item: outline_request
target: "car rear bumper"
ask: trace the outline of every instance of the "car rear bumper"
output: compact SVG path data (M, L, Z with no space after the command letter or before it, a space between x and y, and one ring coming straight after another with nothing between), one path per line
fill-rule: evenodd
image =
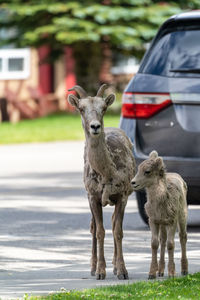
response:
M175 172L179 174L183 177L187 184L188 188L187 200L188 204L196 205L200 205L200 159L187 159L176 157L163 157L164 162L166 166L166 168L168 172ZM138 153L134 151L134 155L136 160L137 165L141 163L144 159L144 157L139 157Z
M188 186L188 204L200 204L200 158L188 158L180 157L166 156L162 156L168 172L174 172L178 173L183 177L186 182ZM135 133L136 121L133 119L127 119L121 118L120 124L120 128L124 130L131 140L134 145L133 149L133 153L136 160L136 164L138 165L144 160L149 157L141 151L137 142L137 138ZM153 144L152 146L152 150L156 150ZM188 145L192 147L195 147L195 145ZM173 145L170 146L173 147Z
M168 172L175 172L181 175L184 179L187 184L188 188L187 199L188 204L195 205L200 205L200 160L191 160L182 158L167 158L163 157L166 168ZM144 159L145 158L138 157L136 153L134 152L135 157L137 165L139 165Z
M180 174L184 179L187 183L189 185L191 185L200 186L200 159L195 160L195 159L190 160L188 159L173 157L174 158L164 157L163 158L167 171L170 172L175 172ZM137 165L141 163L144 159L148 157L144 157L140 158L134 150L134 154L136 161Z

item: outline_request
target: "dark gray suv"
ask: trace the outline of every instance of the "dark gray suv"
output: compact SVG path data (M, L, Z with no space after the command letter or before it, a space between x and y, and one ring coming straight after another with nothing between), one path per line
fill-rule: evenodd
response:
M180 173L188 184L188 204L200 204L200 11L194 11L176 15L167 20L161 27L151 44L142 61L138 72L129 83L123 94L122 113L120 126L130 138L134 144L134 155L138 164L147 157L150 152L155 149L163 157L168 171ZM144 221L148 222L143 208L146 201L145 191L141 191L136 193L139 211Z

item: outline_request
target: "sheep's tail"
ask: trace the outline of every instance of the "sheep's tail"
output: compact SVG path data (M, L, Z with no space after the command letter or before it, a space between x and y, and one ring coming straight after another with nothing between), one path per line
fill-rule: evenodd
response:
M188 188L186 183L183 179L183 185L186 192L187 192Z
M185 197L186 205L187 207L187 194L188 188L186 183L183 179L183 186Z

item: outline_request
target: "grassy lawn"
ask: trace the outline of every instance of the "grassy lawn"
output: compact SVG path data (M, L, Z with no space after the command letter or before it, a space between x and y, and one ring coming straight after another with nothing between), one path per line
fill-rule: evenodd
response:
M59 141L66 140L79 140L84 139L84 135L81 123L80 115L74 115L63 113L55 114L45 117L33 120L25 120L20 122L16 124L6 123L0 123L0 144L24 143L35 142ZM119 121L119 115L112 115L106 114L104 120L105 126L109 126L118 127Z
M112 286L103 288L89 289L82 291L63 291L57 294L51 294L47 296L39 297L30 296L25 297L25 299L36 300L42 299L51 300L77 300L81 299L90 300L103 300L114 299L118 300L131 299L138 299L142 300L145 299L150 300L165 299L172 299L176 300L183 299L200 299L200 272L195 274L173 279L169 279L161 281L154 281L138 282L133 284L125 285Z

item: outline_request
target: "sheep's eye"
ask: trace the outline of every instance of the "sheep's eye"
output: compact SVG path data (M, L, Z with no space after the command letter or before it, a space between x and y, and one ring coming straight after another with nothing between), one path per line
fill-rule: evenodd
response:
M152 172L150 171L145 171L144 174L146 175L148 175Z
M84 112L84 108L83 107L79 107L80 112Z

